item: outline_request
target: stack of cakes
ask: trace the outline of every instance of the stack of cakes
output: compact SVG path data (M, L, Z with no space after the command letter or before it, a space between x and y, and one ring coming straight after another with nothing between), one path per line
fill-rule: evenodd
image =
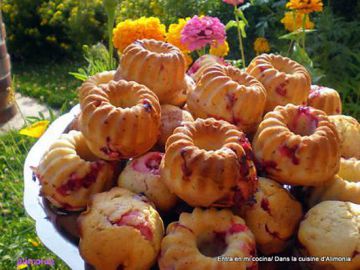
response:
M103 72L89 78L79 89L81 113L78 119L78 129L63 135L50 146L37 168L33 168L41 184L41 194L55 206L68 211L83 211L78 220L80 239L80 252L85 261L98 269L149 269L157 263L160 269L258 269L256 255L275 255L295 248L305 255L350 257L352 262L322 261L311 266L341 269L360 269L360 183L360 139L359 123L353 118L341 115L341 102L339 94L334 89L311 85L311 76L304 67L288 58L278 55L266 54L256 57L244 71L214 59L198 62L191 72L196 81L186 74L184 55L173 45L153 40L138 40L125 48L117 71ZM298 201L291 192L292 187L306 191L307 196ZM119 174L116 169L118 163L125 160L127 164ZM332 245L323 247L327 241Z

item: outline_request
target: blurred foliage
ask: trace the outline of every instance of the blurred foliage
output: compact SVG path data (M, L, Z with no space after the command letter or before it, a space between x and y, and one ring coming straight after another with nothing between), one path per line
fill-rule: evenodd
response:
M56 55L59 59L63 54L70 55L81 51L82 44L91 44L103 39L106 30L104 26L106 19L101 0L3 0L1 6L8 35L7 39L9 50L16 58L27 58L34 59L40 56L54 58Z

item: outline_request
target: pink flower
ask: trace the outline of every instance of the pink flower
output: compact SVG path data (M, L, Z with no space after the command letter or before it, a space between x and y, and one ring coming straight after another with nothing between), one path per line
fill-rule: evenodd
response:
M228 4L230 4L234 6L237 6L244 3L246 1L244 0L224 0L222 1Z
M187 22L183 29L181 33L181 42L186 45L192 51L204 48L206 45L211 44L215 39L219 44L223 44L226 38L225 26L221 23L219 19L215 17L205 16L201 17L195 16Z

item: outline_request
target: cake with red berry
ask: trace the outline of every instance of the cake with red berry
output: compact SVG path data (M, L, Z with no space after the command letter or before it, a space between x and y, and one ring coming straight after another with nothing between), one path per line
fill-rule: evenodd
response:
M33 169L35 174L39 180L41 185L40 193L55 206L62 209L70 211L77 211L85 208L90 197L94 194L110 188L112 184L113 173L114 169L112 165L105 161L100 160L91 152L86 143L84 136L79 131L71 131L67 134L63 134L49 146L49 148L45 153L40 161L39 165Z
M125 189L115 187L109 191L94 195L86 211L82 213L78 219L78 223L80 238L79 249L81 255L85 261L99 270L115 270L122 269L126 270L139 269L149 269L155 263L159 250L164 231L163 223L157 211L155 210L144 196L137 195Z
M273 111L266 114L255 135L253 141L253 148L259 169L268 175L270 178L282 183L295 185L310 186L320 185L329 180L338 172L340 161L340 151L339 138L334 124L330 122L327 116L324 112L311 107L299 106L289 104L286 106L279 106Z
M207 207L212 206L229 207L243 203L250 199L257 187L257 179L256 170L252 158L252 150L250 144L244 134L234 126L224 121L216 120L212 118L206 119L202 119L198 118L195 122L186 122L180 127L176 128L173 134L167 139L165 154L161 163L161 177L171 191L191 206L200 206Z
M166 211L170 210L177 202L177 197L171 193L161 178L160 173L160 164L163 157L163 153L157 152L150 152L142 156L132 159L127 165L121 173L118 180L118 186L125 188L135 193L142 193L148 197L155 205L159 210Z
M158 260L160 270L175 269L196 269L200 270L213 269L233 270L246 269L258 269L257 262L251 258L256 257L256 249L254 237L252 233L246 225L243 219L233 214L228 210L217 210L213 208L203 210L199 208L195 208L192 213L181 213L179 221L171 223L167 228L166 236L164 238L161 245L161 253ZM229 258L234 261L225 261L220 259L223 258Z
M300 203L293 198L289 192L278 183L270 179L261 177L259 179L259 187L254 197L255 203L246 205L241 209L242 215L247 225L254 235L258 248L262 253L267 255L279 253L286 249L292 236L295 234L302 217L302 208Z
M323 111L327 114L330 115L334 115L341 114L342 112L342 105L339 93L335 90L331 88L325 87L324 86L312 85L310 91L308 98L308 106L310 106Z
M159 101L155 94L145 86L132 81L119 80L121 81L111 81L107 84L96 87L88 91L86 95L81 96L80 105L82 111L80 121L81 130L85 137L88 145L92 152L101 158L107 160L118 160L138 156L147 152L154 146L158 139L160 128L160 120L161 114Z
M216 119L223 120L233 124L246 133L250 133L255 132L257 127L263 116L266 100L266 91L263 86L258 80L237 68L230 66L213 65L204 71L195 88L188 96L187 104L190 111L195 118L207 118L212 117ZM256 106L248 105L250 104L256 104Z
M297 105L306 105L308 96L310 91L311 81L311 77L306 68L289 58L280 55L268 54L261 54L253 59L247 68L246 72L258 79L264 86L267 92L267 100L265 108L265 112L272 111L276 106L281 105L285 106L289 103Z

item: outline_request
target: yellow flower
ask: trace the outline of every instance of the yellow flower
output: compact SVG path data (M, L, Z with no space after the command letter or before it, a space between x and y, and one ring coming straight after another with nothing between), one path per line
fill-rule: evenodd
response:
M303 23L303 19L305 15L305 14L294 12L286 12L284 17L281 21L281 23L283 23L285 27L288 31L293 32L299 29L302 29ZM306 16L305 25L305 29L313 29L314 27L314 23L310 20L309 16Z
M35 247L39 246L39 243L38 242L34 240L29 238L28 241L30 243Z
M321 12L323 9L323 4L322 0L290 0L286 5L286 7L292 10L296 10L301 13L306 14L308 14L312 12Z
M179 20L178 18L178 23L174 24L170 24L166 38L167 38L167 42L172 44L177 47L182 51L185 52L189 52L189 50L185 44L181 43L181 33L185 25L190 18L185 18L187 19L180 18Z
M19 270L27 268L28 265L24 263L25 264L19 264L17 265L17 269Z
M40 121L33 124L19 131L19 134L24 135L35 138L40 138L46 130L49 124L49 121L45 120L44 121Z
M153 17L142 17L136 20L132 20L128 19L124 21L119 23L113 30L113 43L115 48L117 48L120 53L130 44L137 40L142 39L153 39L163 41L165 40L166 31L165 30L165 25L160 22L159 18Z
M257 55L258 54L265 53L270 51L270 47L269 43L267 39L262 37L259 37L255 40L254 45L254 49Z
M229 49L229 45L227 41L226 40L223 44L219 44L216 42L212 43L210 47L210 54L215 56L222 57L226 57L224 56L228 55Z

